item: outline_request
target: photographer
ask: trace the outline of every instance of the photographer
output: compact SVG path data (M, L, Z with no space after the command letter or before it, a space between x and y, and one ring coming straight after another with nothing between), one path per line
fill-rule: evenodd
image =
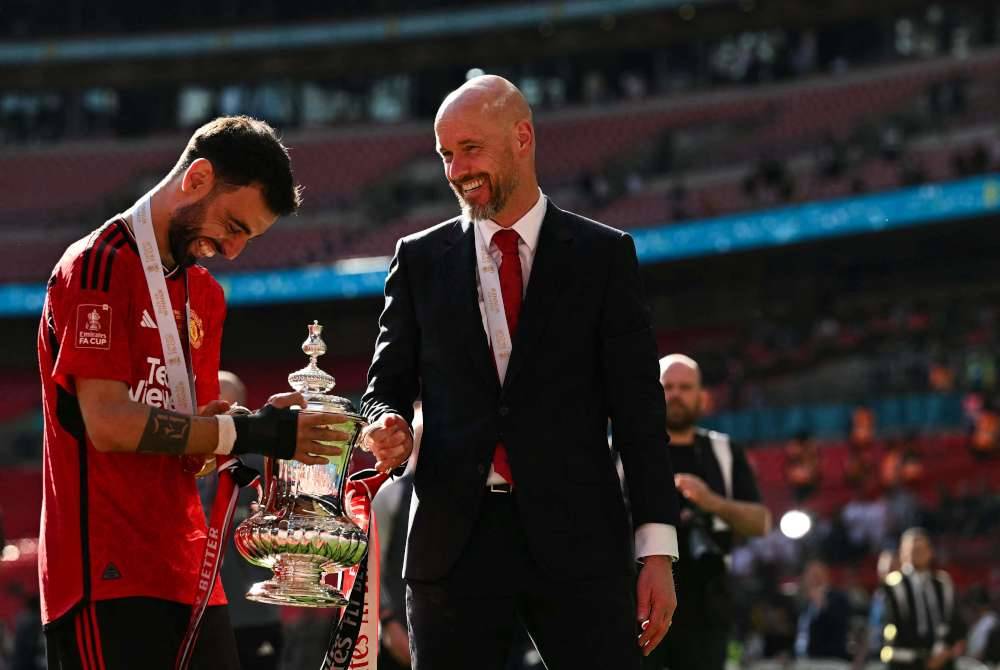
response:
M661 359L660 367L667 408L667 426L676 487L681 496L681 526L678 531L680 559L675 565L675 577L680 605L673 618L673 625L660 647L646 660L646 670L685 670L689 669L720 670L724 667L731 623L732 601L728 579L727 561L733 542L733 535L752 536L767 534L771 525L770 513L762 504L755 479L743 450L730 442L728 436L698 428L704 393L697 363L686 355L672 354Z

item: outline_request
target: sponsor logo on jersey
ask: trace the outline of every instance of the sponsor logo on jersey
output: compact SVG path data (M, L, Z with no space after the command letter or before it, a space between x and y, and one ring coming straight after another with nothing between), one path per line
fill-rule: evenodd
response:
M140 326L146 328L157 329L157 323L145 308L142 313L142 317L140 321Z
M116 580L121 579L122 576L118 568L112 563L108 563L105 569L102 574L102 580Z
M77 319L77 330L76 348L103 349L110 350L110 336L112 312L110 305L82 304L78 306Z
M173 403L168 384L167 370L161 359L151 356L146 358L148 369L147 376L139 381L134 387L130 388L129 394L130 400L154 407L169 409L174 409Z

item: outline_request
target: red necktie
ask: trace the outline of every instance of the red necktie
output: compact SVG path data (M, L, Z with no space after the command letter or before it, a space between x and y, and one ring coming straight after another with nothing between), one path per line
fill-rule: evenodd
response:
M493 242L501 252L502 256L499 272L501 291L510 336L512 343L517 328L523 293L523 280L518 248L519 236L517 232L511 229L505 229L493 234ZM505 448L502 443L498 443L494 454L493 469L512 485L513 479Z

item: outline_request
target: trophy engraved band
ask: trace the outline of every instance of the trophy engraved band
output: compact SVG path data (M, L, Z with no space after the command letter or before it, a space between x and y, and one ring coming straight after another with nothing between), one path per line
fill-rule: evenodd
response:
M308 366L288 375L289 384L303 395L307 404L302 411L327 413L331 415L330 427L348 434L348 440L323 442L343 449L340 454L328 456L328 464L308 465L293 460L265 459L263 504L258 511L239 525L234 534L236 548L250 563L272 569L274 574L271 580L254 584L246 596L250 600L273 604L313 607L339 607L347 604L347 599L337 588L325 582L326 575L338 573L360 563L368 546L368 536L346 515L343 496L352 452L362 429L368 424L347 399L327 394L335 385L335 379L317 366L317 357L326 353L327 348L321 337L322 326L314 321L301 348L310 359Z

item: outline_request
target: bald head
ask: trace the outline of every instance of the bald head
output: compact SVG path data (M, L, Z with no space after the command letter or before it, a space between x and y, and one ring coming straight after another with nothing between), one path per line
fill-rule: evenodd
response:
M435 125L452 114L476 114L510 127L522 120L532 121L531 109L521 91L507 79L494 75L483 75L471 79L448 95L439 108L435 121Z
M237 403L241 405L245 405L247 401L247 394L246 387L237 375L231 372L224 370L220 370L218 374L220 389L220 399L224 400L230 403Z
M439 108L434 125L438 152L443 161L446 175L464 213L472 220L492 220L504 228L513 225L539 200L538 185L535 170L535 138L531 110L521 91L508 80L494 75L483 75L470 80L448 95Z
M667 429L673 439L681 438L692 430L701 415L702 407L702 394L700 370L698 364L688 356L681 354L671 354L660 359L660 381L664 391L667 416Z
M683 354L675 353L663 357L659 360L661 383L662 383L664 376L670 368L676 365L681 366L687 370L689 374L693 374L696 379L699 386L701 382L701 377L700 368L697 362L693 359Z

